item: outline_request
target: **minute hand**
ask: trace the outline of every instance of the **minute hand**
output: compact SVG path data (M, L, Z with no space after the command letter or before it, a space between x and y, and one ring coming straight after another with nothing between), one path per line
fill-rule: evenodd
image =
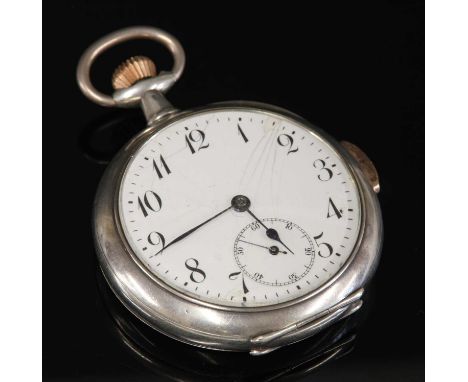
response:
M250 209L247 209L247 212L258 222L266 229L266 235L271 239L280 242L287 250L293 254L295 253L286 245L282 242L277 231L275 229L271 228L267 228L264 223L251 212Z
M226 212L232 208L232 206L231 206L213 216L207 220L189 230L182 234L177 237L165 246L159 251L153 256L155 256L159 254L166 249L172 245L183 239L203 226L216 218Z

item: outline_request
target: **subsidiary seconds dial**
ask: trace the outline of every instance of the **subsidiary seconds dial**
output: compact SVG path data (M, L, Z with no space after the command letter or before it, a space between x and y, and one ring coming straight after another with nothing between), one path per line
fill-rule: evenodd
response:
M234 254L236 262L244 274L251 279L261 284L275 286L282 286L295 283L308 274L313 265L315 254L313 243L308 234L295 223L283 219L267 218L260 221L255 221L244 227L235 240L234 249ZM274 229L281 238L281 243L270 238L264 233Z

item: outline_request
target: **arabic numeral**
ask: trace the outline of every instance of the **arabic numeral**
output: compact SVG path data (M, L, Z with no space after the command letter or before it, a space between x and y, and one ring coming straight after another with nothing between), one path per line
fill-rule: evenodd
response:
M252 231L254 231L260 228L260 226L258 222L254 222L250 224L250 227Z
M150 190L145 192L143 199L140 197L138 197L138 209L142 211L143 216L146 217L148 216L148 211L155 212L157 212L161 210L162 206L162 201L158 194L153 191Z
M241 274L241 272L234 272L230 274L229 274L228 278L230 279L228 280L237 280L238 278ZM242 281L242 285L244 294L248 293L249 291L245 283L244 277L242 276L241 275Z
M335 216L339 219L342 218L343 209L338 209L331 198L329 198L329 202L327 214L327 218L329 218Z
M231 280L236 280L241 273L242 272L234 272L230 274L229 274L228 278Z
M205 149L209 147L208 143L204 144L205 138L205 134L203 131L199 130L193 130L187 135L185 137L186 142L192 154L194 154L199 151L203 149ZM198 143L199 145L197 149L196 150L193 144L194 143Z
M313 162L314 169L315 168L319 170L318 179L322 181L326 181L330 180L333 176L333 174L332 170L326 167L326 165L325 161L321 159L318 159Z
M263 279L264 275L263 277L263 274L256 272L255 272L253 276L253 278L255 281L259 281L259 280Z
M164 169L167 175L171 174L171 171L167 164L162 155L160 155L161 170L159 167L155 159L153 159L153 168L157 175L160 180L161 178L162 180L163 176L162 170Z
M249 141L247 137L241 127L240 124L237 124L238 130L238 132L242 137L245 143L247 143Z
M199 261L194 258L190 258L185 261L185 265L187 269L191 271L190 275L190 279L195 283L199 283L203 282L206 278L206 274L203 270L199 268Z
M296 273L292 273L288 276L291 281L295 281L299 280L299 278Z
M288 147L288 150L287 155L297 152L299 149L298 147L294 148L293 147L294 141L293 137L287 134L282 134L278 136L277 141L280 146L284 147Z
M322 247L322 249L319 249L318 255L324 258L326 258L330 257L333 253L333 247L328 243L323 242L319 243L318 240L322 238L323 234L323 232L316 236L314 236L314 239L316 243L319 248ZM321 250L324 249L324 251Z
M154 231L148 235L147 240L150 245L157 246L161 246L163 249L165 246L165 240L164 235L158 232Z

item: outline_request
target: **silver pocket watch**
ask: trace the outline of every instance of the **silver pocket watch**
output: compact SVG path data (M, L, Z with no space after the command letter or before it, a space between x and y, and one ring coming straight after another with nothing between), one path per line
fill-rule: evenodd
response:
M382 225L380 209L376 194L379 190L378 176L373 164L359 148L348 142L339 143L324 132L293 113L271 105L247 101L224 102L184 111L177 110L164 95L181 76L185 63L185 54L179 41L167 32L149 27L131 27L109 34L91 45L81 57L77 70L78 83L84 94L94 102L106 107L142 107L148 123L145 129L127 143L109 165L100 183L94 203L94 235L100 267L113 292L132 313L152 328L182 342L210 349L249 352L253 355L260 355L309 337L335 322L357 311L362 305L361 297L378 264L382 240ZM97 56L110 47L130 39L151 39L165 45L173 55L174 63L171 71L158 73L153 62L145 56L132 57L116 68L112 80L115 91L111 97L96 90L90 79L90 68Z

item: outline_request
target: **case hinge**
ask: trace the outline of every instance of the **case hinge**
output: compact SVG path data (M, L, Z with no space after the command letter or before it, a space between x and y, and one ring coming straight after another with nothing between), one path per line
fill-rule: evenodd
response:
M279 345L286 336L294 337L300 333L303 339L309 337L342 318L344 318L357 311L362 305L361 298L365 289L361 288L350 295L335 305L309 318L293 324L279 330L267 333L251 338L252 349L250 352L251 355L261 355L269 353L282 346Z

